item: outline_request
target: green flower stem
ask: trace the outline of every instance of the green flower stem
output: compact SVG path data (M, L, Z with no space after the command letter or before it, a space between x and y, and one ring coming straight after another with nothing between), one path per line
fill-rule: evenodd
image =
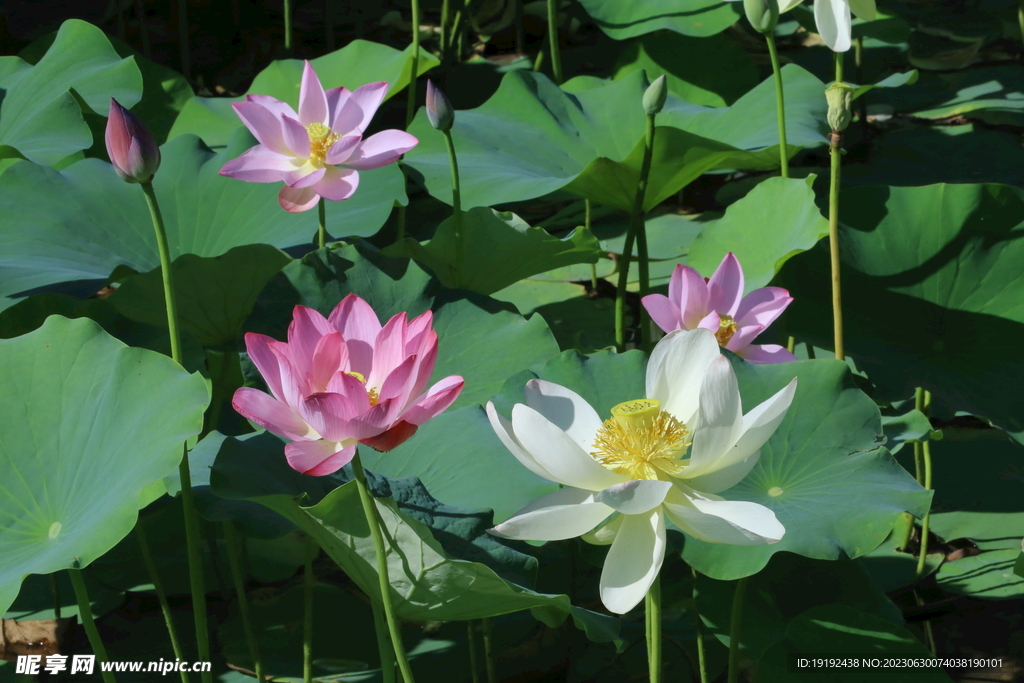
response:
M53 601L54 619L59 621L62 617L62 605L60 589L56 574L52 573L46 576L48 576Z
M915 473L915 479L918 483L923 485L923 451L920 441L915 440L913 443L914 447ZM923 413L925 408L924 400L925 396L923 387L917 387L915 391L915 410Z
M374 501L369 489L358 451L352 459L352 467L363 509L371 534L375 551L381 599L394 652L404 683L414 683L415 680L408 662L397 619L395 615L390 590L387 559L379 518Z
M768 47L774 76L779 134L780 148L780 163L781 177L789 178L788 151L785 116L784 91L781 70L774 34L770 31L764 34Z
M538 52L534 60L532 71L537 72L541 71L544 62L545 56L545 51L543 45L538 49Z
M136 13L140 26L140 35L144 57L151 59L151 52L148 28L145 18L144 0L135 0L135 7Z
M407 90L406 122L405 126L407 130L412 122L414 117L417 95L417 85L420 45L420 33L419 29L421 20L420 13L420 4L419 0L411 0L412 20L413 29L412 34L412 61L410 81Z
M556 84L561 85L563 83L559 46L558 25L558 0L547 0L547 10L549 47L551 54L553 75Z
M615 342L620 352L625 351L625 328L624 324L626 291L628 282L629 267L634 240L640 241L638 257L640 264L640 295L644 296L649 288L646 234L643 219L643 206L651 164L655 131L655 115L648 115L646 124L645 149L633 208L630 217L625 243L619 265L619 273L615 304ZM647 323L645 315L641 312L640 327L642 331Z
M108 662L108 656L92 615L90 598L80 569L74 568L68 570L78 605L82 624L97 660L101 664ZM101 666L101 671L104 683L115 683L116 679L112 671L104 671Z
M730 640L728 658L728 683L737 683L739 679L739 672L738 665L743 601L748 577L738 579L734 593L730 621Z
M908 512L903 512L903 517L906 523L906 527L904 531L903 536L899 548L901 551L905 551L910 542L914 527L914 516Z
M479 678L479 669L478 656L475 632L475 623L472 619L467 622L467 641L469 649L471 676L472 683L480 683Z
M449 37L451 29L449 25L450 5L450 0L442 0L441 11L439 39L440 43L441 61L442 65L447 64L447 57Z
M204 579L200 546L200 529L193 496L187 448L183 447L183 455L179 467L191 591L199 661L211 662L207 620ZM151 215L156 237L161 264L161 270L169 330L172 359L178 363L182 362L181 344L176 305L176 293L173 285L170 252L164 222L151 181L141 184ZM204 671L201 675L203 683L213 683L212 671Z
M662 628L661 605L660 574L655 579L645 597L645 611L647 616L646 627L646 638L649 666L649 677L650 683L661 683L662 663Z
M696 569L691 567L692 575L694 580L691 595L691 612L695 627L699 669L700 683L708 683L708 678L704 637L704 626L696 605L696 584L698 573Z
M928 544L930 516L930 505L923 518L921 526L921 541L915 576L919 578L924 574ZM923 452L923 485L925 489L932 490L932 462L930 448L931 440L929 439L921 444ZM922 411L926 416L930 413L931 401L931 392L924 389Z
M490 617L485 617L481 620L484 649L485 666L488 683L497 683L497 679L495 669L495 661L494 652L492 644L492 625Z
M182 73L186 80L190 80L190 58L189 35L187 16L187 5L186 0L178 0L178 6L179 10L178 17L179 41L180 57Z
M321 197L318 203L318 234L317 238L318 244L318 248L322 249L326 247L326 218L325 199Z
M462 231L461 208L461 194L459 172L456 152L450 130L443 132L449 157L452 179L452 192L453 222L456 247L455 286L460 287L462 283L462 279L464 259L464 247Z
M292 0L283 0L284 24L284 47L288 56L291 56L292 52Z
M242 543L233 522L229 520L222 523L228 558L234 586L250 656L253 661L257 681L262 683L266 680L263 665L249 612L249 607L246 595L245 580L241 560L241 551Z
M145 531L143 518L139 517L134 529L144 564L149 575L150 580L153 584L165 622L174 655L179 660L184 660L185 656L179 640L166 594L156 566L153 560ZM189 677L187 672L181 670L180 675L183 683L189 683Z
M395 683L396 675L394 651L391 642L382 608L377 601L371 598L370 602L381 664L383 683Z
M303 671L304 683L312 683L313 677L312 671L313 611L314 607L313 592L314 582L313 563L319 552L319 548L312 536L307 535L305 547L305 558L303 584L304 602L303 635Z
M839 197L841 158L841 147L842 133L834 129L830 136L830 156L831 164L829 200L829 238L830 250L835 358L843 361L845 357L843 342L843 325L841 299L839 240L838 232L839 214ZM836 52L835 57L836 82L842 82L842 53Z

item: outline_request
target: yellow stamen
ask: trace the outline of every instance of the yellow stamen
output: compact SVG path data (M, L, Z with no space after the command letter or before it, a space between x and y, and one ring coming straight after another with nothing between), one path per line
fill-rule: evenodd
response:
M367 388L368 397L371 407L377 405L379 401L379 390L376 388ZM356 378L358 380L365 385L366 381L365 377L360 373L354 371L350 371L345 373ZM318 123L313 125L319 125Z
M310 162L316 167L321 168L326 165L325 160L327 154L331 148L342 136L321 123L313 123L306 126L310 147Z
M728 315L720 315L720 322L718 331L715 334L720 346L725 347L739 328L732 316Z
M612 417L605 421L595 436L592 456L603 466L617 473L625 474L633 479L660 479L659 474L670 475L679 475L686 467L682 457L690 443L687 439L689 431L685 425L669 413L661 410L659 401L652 399L641 399L620 404L612 408Z

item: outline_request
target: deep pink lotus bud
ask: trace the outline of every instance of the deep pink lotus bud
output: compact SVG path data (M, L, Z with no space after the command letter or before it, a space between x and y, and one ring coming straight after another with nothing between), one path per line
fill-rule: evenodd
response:
M109 157L118 175L128 183L144 183L150 181L159 167L161 160L160 150L148 130L138 118L112 98L105 133L105 142Z
M359 443L380 451L390 451L414 435L419 427L448 408L457 398L463 386L463 377L450 375L427 388L437 357L437 335L432 328L432 315L429 311L409 321L405 313L396 314L383 327L368 302L351 293L326 318L313 309L296 305L286 343L255 333L245 334L246 349L270 389L270 394L248 387L238 388L231 403L241 415L289 441L284 451L291 468L317 477L337 471L352 459Z

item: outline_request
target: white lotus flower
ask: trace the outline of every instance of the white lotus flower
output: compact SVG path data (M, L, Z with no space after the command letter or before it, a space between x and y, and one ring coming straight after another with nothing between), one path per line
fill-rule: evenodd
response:
M626 613L643 598L661 568L665 550L665 516L686 533L706 541L742 545L777 543L786 531L769 508L752 502L726 500L716 494L732 487L747 475L759 459L760 449L784 418L795 392L796 380L743 416L736 377L713 334L705 329L672 331L655 347L646 370L646 398L619 404L604 422L587 402L568 388L538 379L526 384L526 404L515 404L511 422L498 414L491 402L487 406L488 417L499 438L519 461L536 474L566 487L538 500L494 528L491 533L507 538L529 540L560 540L588 534L615 513L620 513L587 540L611 544L599 583L602 601L611 612Z
M852 25L851 9L852 14L863 20L871 21L876 18L876 0L814 0L813 7L815 21L818 31L826 45L835 52L845 52L851 48ZM779 0L780 15L801 4L802 0Z

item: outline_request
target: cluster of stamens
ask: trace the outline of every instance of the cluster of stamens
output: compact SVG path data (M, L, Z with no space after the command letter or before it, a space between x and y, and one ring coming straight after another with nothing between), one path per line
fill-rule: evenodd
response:
M687 439L689 432L686 425L669 413L660 409L660 403L653 399L644 399L619 404L612 409L612 417L604 422L595 436L591 454L598 463L614 472L627 475L632 479L659 479L659 473L671 476L680 474L687 466L682 457L690 443Z
M732 316L724 314L720 317L719 329L714 333L721 347L725 347L739 328Z
M376 388L367 388L367 394L371 407L377 405L379 401L379 390ZM345 373L354 377L365 385L366 381L365 377L360 373L354 371L350 371Z
M310 147L310 153L309 158L312 164L318 167L322 167L326 165L326 156L332 147L342 136L338 133L333 132L330 128L321 123L313 123L306 126Z

